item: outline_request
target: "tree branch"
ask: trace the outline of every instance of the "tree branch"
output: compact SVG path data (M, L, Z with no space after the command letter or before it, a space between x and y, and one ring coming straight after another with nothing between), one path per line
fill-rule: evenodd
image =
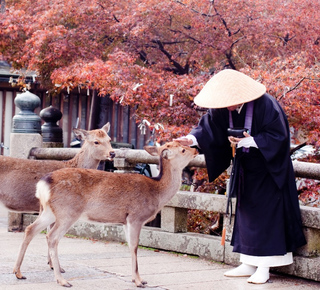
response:
M229 38L231 35L232 37L232 33L223 17L222 17L220 13L219 14L216 8L217 7L214 7L214 9L216 13L216 15L218 15L223 24L226 29L228 33Z
M188 73L189 65L187 64L183 67L177 62L173 59L172 60L172 55L166 50L165 49L162 42L159 40L152 40L153 43L157 44L160 51L169 59L170 63L171 63L176 67L177 71L177 73L181 75L186 74Z
M175 33L179 33L183 35L188 39L190 39L198 43L199 44L203 43L199 40L197 39L195 39L195 38L191 36L186 34L183 32L179 30L169 29L170 31ZM181 43L183 43L182 41Z
M216 14L211 14L203 13L198 11L193 8L189 8L189 10L193 12L202 15L200 16L209 17L214 17L219 15ZM176 3L186 7L188 8L187 5L178 0L173 1L176 2ZM211 5L214 5L214 1L212 1Z
M283 93L281 97L280 96L278 100L280 100L285 97L286 94L296 89L297 89L298 86L306 79L308 78L304 77L300 79L296 85L291 88L290 88L285 92Z
M241 37L234 41L231 45L229 51L226 52L226 57L229 63L229 65L231 68L236 70L236 68L235 64L234 64L232 59L233 57L232 50L235 44L237 43L244 38L246 37L244 36L242 37Z

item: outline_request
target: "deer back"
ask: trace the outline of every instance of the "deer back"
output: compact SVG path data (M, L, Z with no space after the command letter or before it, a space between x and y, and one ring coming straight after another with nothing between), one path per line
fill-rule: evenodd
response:
M150 178L139 174L119 173L114 173L88 169L73 169L67 168L53 172L46 176L42 181L38 183L37 197L41 200L44 207L49 206L55 214L62 216L71 216L77 220L81 214L90 220L102 222L112 222L125 223L128 216L134 216L145 221L158 211L176 192L181 184L181 178L182 170L197 154L195 149L175 144L170 143L159 148L155 148L147 147L146 150L153 155L160 155L160 173L158 178ZM40 190L41 186L47 190Z
M84 143L78 154L72 159L68 161L42 160L33 160L10 157L0 156L0 176L1 180L0 187L0 200L9 210L20 212L39 212L39 201L35 196L36 184L40 179L44 175L55 170L67 167L74 167L97 168L99 164L100 160L104 160L108 158L112 158L114 154L108 133L110 127L109 123L100 129L89 131L77 129L77 131Z

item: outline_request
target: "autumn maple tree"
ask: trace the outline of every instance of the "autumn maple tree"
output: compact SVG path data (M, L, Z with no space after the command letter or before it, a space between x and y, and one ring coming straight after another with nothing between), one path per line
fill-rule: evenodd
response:
M226 68L240 70L266 85L267 91L279 101L285 111L298 143L302 142L302 137L317 148L320 148L320 69L319 65L320 51L320 1L308 0L164 0L107 0L1 0L0 29L0 59L6 60L16 69L25 69L37 72L37 81L52 94L61 90L70 90L78 87L97 90L101 97L108 96L122 105L135 107L137 123L147 120L153 126L160 122L164 129L160 131L160 138L165 141L188 133L205 111L194 105L193 99L214 73ZM213 184L207 184L205 170L198 170L196 174L200 184L198 191L223 191L224 182L221 178ZM206 215L190 211L192 216L190 227L207 228L202 222L205 218L210 225L216 217L210 213ZM309 189L299 196L303 203L317 196L318 188Z
M0 55L16 69L36 70L40 84L52 92L80 87L96 89L102 97L109 96L118 103L135 107L137 123L146 118L151 124L160 123L164 126L161 137L165 140L187 133L197 122L202 111L194 105L193 98L214 73L226 67L242 71L265 84L269 93L279 100L287 114L291 125L312 144L320 147L319 83L320 79L319 64L320 33L319 20L320 2L311 0L258 0L254 1L176 0L157 1L153 0L113 1L85 0L1 0L5 4L0 21Z

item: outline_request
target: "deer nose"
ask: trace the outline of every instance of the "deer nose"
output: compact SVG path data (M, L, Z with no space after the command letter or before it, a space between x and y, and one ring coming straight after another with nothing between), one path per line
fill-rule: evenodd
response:
M115 156L115 152L114 151L110 151L109 154L110 158L112 158L112 160Z

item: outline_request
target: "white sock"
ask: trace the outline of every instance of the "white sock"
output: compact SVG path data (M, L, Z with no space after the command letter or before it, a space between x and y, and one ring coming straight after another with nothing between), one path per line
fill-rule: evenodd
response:
M251 276L250 277L247 281L249 283L259 284L263 284L267 282L268 281L270 276L269 273L269 267L258 267L255 273Z
M249 265L245 264L241 264L241 265L236 268L235 268L224 273L225 276L230 277L244 277L253 275L256 271L256 267L254 266Z

